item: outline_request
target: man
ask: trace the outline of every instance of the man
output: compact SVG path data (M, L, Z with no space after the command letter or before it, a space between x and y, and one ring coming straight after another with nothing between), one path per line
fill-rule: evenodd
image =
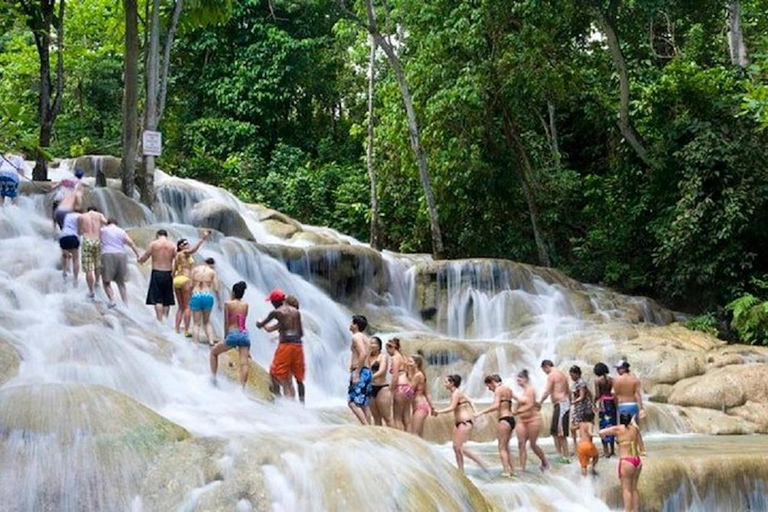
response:
M640 419L645 417L641 391L641 382L639 378L630 373L630 365L625 359L621 359L615 366L619 375L613 379L613 391L617 407L617 416L624 414L632 415L636 424ZM642 455L645 454L645 446L641 435L638 436L638 447Z
M366 317L361 315L354 315L349 329L352 334L351 345L350 378L348 392L348 404L353 413L364 426L369 424L368 418L370 414L369 401L372 390L372 373L367 364L367 360L370 353L370 340L364 333L368 323Z
M68 195L75 192L79 189L82 191L83 186L81 182L84 172L83 170L79 168L75 170L74 177L76 179L65 178L52 188L51 192L54 193L52 208L53 230L56 231L56 228L60 226L56 219L56 213L63 199Z
M161 229L156 232L156 240L152 241L145 253L139 258L138 262L143 263L152 257L152 270L147 297L146 304L154 306L157 319L162 323L168 317L170 309L175 303L174 299L172 270L177 249L175 244L169 240L166 230Z
M296 379L297 383L299 399L303 405L305 394L304 380L305 374L305 367L302 342L303 330L300 313L298 309L285 303L286 293L276 288L270 294L266 300L272 303L274 308L264 320L256 323L257 328L270 332L279 331L279 341L270 370L273 381L273 390L277 390L281 387L285 395L292 398L294 394L292 378ZM277 324L267 325L273 320L277 320Z
M94 286L98 283L101 267L101 228L107 224L107 218L91 205L83 215L79 218L79 233L82 235L81 264L82 269L85 274L88 290L88 298L94 300Z
M193 283L192 295L189 302L189 306L193 316L194 325L193 330L193 340L198 343L201 326L206 334L209 345L214 346L216 342L212 326L210 322L210 317L214 304L214 294L215 296L215 302L221 306L221 301L219 293L219 284L217 274L214 268L215 262L213 258L207 258L204 265L198 265L193 268L190 275Z
M547 375L547 387L542 397L539 402L539 407L550 395L553 406L553 414L550 432L555 440L555 446L560 458L560 463L570 463L567 438L569 431L569 418L570 400L568 382L567 378L563 372L556 368L551 360L543 360L541 364L541 368Z
M113 218L109 218L105 227L101 228L101 265L104 290L109 300L108 308L116 307L111 283L116 282L123 303L127 305L127 294L125 283L127 272L127 259L124 246L128 245L139 259L139 253L138 248L126 232L117 225L117 221Z
M0 206L4 206L6 198L10 199L13 205L17 205L19 183L24 171L25 165L23 159L19 156L9 152L4 154L0 154Z
M83 185L80 180L84 174L82 170L78 169L75 173L77 180L72 189L65 193L56 205L57 198L59 195L58 191L54 199L54 223L61 229L66 214L82 207L83 197Z

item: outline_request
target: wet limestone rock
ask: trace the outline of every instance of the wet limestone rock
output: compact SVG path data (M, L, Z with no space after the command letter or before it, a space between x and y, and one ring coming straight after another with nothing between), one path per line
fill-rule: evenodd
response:
M262 226L271 234L283 239L290 239L293 235L299 231L298 227L292 224L282 222L276 219L268 219L261 222Z
M16 349L6 339L0 338L0 386L17 375L20 362L20 356Z
M329 233L317 231L309 231L303 230L295 233L290 239L291 241L300 242L304 242L313 245L333 245L340 244L341 240L337 237L334 236Z
M246 387L250 394L261 400L270 402L275 399L270 390L271 378L268 372L254 361L249 360L250 369ZM219 362L219 368L224 370L224 372L232 381L239 382L239 356L236 349L232 349L220 355Z
M251 233L241 215L234 208L215 199L206 199L195 203L192 214L192 224L198 227L212 229L219 231L225 235L252 241L254 240L253 234Z
M745 405L749 401L760 403L768 402L768 363L733 365L714 369L701 376L684 379L676 383L668 399L669 403L682 406L691 406L723 410Z
M86 155L75 159L72 170L80 168L84 171L86 177L92 177L98 179L121 179L121 160L113 156L107 155Z

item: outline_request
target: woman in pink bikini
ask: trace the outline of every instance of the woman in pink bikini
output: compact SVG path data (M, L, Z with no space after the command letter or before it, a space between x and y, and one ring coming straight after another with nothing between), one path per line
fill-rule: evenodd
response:
M427 381L424 370L424 355L420 350L409 361L410 384L414 391L414 396L412 404L412 408L411 433L423 438L423 431L426 418L431 414L434 409L431 396L428 390Z
M225 340L217 342L210 350L210 366L214 383L215 383L218 366L218 355L235 347L239 351L239 373L241 385L245 387L248 377L250 367L249 363L250 341L249 335L246 329L246 320L249 309L248 303L242 300L247 286L245 282L241 281L232 286L232 299L224 303L224 324Z
M407 373L407 363L405 358L400 351L400 342L398 338L391 338L386 345L388 354L391 358L391 363L390 372L392 376L393 413L392 427L404 431L410 431L410 415L411 405L414 395L414 391L410 383Z
M450 412L454 412L455 429L453 435L453 447L458 467L460 471L464 472L464 457L467 457L476 463L485 471L487 471L486 466L478 456L464 447L464 445L469 439L473 426L473 419L476 413L474 406L467 396L459 389L462 380L459 375L449 375L444 382L445 387L451 394L451 400L449 406L440 410L433 410L433 415L437 415Z
M642 468L642 462L638 454L638 444L640 437L640 430L633 421L633 416L629 414L619 414L619 425L601 429L599 432L601 436L615 436L618 442L619 452L618 474L621 485L625 512L636 512L640 510L639 503L638 483Z

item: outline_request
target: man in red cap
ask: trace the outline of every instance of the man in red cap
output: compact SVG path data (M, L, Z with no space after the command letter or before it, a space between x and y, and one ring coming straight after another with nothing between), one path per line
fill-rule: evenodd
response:
M279 331L279 343L270 368L270 374L273 380L273 388L277 388L276 382L282 388L284 395L292 398L295 394L292 383L294 377L297 382L299 400L304 404L305 391L304 382L305 368L302 341L303 331L300 312L297 308L285 303L286 295L282 290L274 289L266 300L272 303L274 308L264 320L256 323L257 328L270 332ZM273 320L277 320L277 324L267 325ZM279 392L279 388L272 390Z

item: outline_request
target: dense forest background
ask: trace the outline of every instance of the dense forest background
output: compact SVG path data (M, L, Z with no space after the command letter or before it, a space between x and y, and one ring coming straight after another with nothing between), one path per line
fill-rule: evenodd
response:
M496 257L557 267L578 279L656 297L670 306L701 314L703 328L715 327L736 298L746 313L759 304L766 315L750 328L768 330L768 303L762 305L768 282L768 13L767 1L671 0L392 0L360 3L326 0L235 0L221 3L215 16L194 9L202 0L187 0L170 53L167 105L160 126L166 145L158 166L166 171L225 187L245 201L263 203L307 223L329 225L367 241L371 224L370 176L366 164L370 39L365 24L364 3L374 3L380 31L397 54L409 87L428 164L447 257ZM92 154L121 154L124 33L123 3L116 0L69 0L63 19L63 98L47 153L59 157ZM381 247L397 251L431 252L430 222L396 74L383 51L374 58L373 153ZM0 0L0 148L23 149L37 135L40 65L30 21L17 13L22 1ZM142 75L146 68L148 1L138 1ZM161 21L166 27L178 2L161 1Z

